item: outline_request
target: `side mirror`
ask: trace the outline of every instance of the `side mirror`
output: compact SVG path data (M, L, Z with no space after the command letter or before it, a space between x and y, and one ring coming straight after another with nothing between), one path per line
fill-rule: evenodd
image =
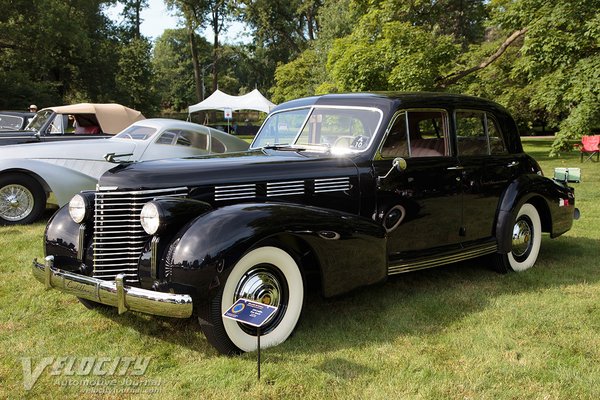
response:
M394 167L400 172L406 170L407 166L406 160L405 159L401 157L398 157L393 160L393 167Z
M377 180L378 184L379 184L382 179L386 179L394 169L395 169L400 172L406 170L407 166L406 160L402 157L398 157L393 160L392 165L392 166L388 172L383 176L378 176Z

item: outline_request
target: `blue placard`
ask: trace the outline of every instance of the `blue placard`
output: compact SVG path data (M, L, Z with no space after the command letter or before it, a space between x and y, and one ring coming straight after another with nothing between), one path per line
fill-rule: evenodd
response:
M223 314L224 317L256 327L260 327L265 324L271 315L277 311L277 307L251 301L246 299L240 298Z

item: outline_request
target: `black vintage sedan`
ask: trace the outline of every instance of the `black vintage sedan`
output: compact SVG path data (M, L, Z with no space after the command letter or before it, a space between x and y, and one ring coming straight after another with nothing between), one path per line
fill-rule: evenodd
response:
M256 349L257 329L222 316L241 297L278 308L261 330L263 346L274 346L286 340L297 325L302 309L307 281L318 281L324 296L334 296L365 285L381 282L393 275L491 254L499 271L523 271L535 265L543 231L556 238L570 229L577 214L573 189L563 183L544 177L538 164L523 151L515 123L502 107L487 100L459 95L418 93L410 94L351 94L311 97L282 104L270 113L247 153L123 164L102 175L96 192L82 192L50 219L45 236L45 264L33 262L33 274L47 286L75 295L88 307L115 306L120 312L133 311L180 318L197 317L208 340L223 354Z

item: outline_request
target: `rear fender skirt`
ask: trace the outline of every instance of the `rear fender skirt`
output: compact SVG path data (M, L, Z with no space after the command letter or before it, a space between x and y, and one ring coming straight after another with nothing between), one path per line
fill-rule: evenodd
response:
M280 203L246 203L219 208L201 215L179 231L171 241L170 260L165 260L171 270L171 286L183 285L196 287L196 297L207 299L226 279L232 267L248 251L261 242L282 234L289 235L305 242L315 254L321 274L323 292L326 297L346 292L354 288L384 280L387 274L386 235L383 227L368 219L334 210Z

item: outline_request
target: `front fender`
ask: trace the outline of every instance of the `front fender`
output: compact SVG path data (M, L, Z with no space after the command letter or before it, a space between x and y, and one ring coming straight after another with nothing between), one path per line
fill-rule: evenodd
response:
M529 202L536 206L542 222L542 228L544 232L549 232L553 238L558 236L569 230L572 226L575 207L575 201L573 189L560 182L535 174L529 174L520 177L511 183L503 193L497 215L496 224L496 234L499 252L507 253L511 250L512 230L515 222L514 217L518 209L524 204Z
M4 159L0 161L0 174L12 172L16 172L28 174L34 176L44 187L48 192L53 192L57 200L59 206L65 205L76 194L83 190L94 190L98 179L102 173L115 166L103 161L56 159L38 160L40 159Z
M357 287L382 281L387 276L386 236L384 228L373 221L354 215L332 210L282 203L250 204L246 203L219 208L202 215L191 222L176 235L172 242L171 254L165 262L170 267L171 283L195 287L198 297L208 299L215 290L225 282L230 271L237 261L248 251L262 241L282 235L290 235L306 244L313 252L319 264L324 296L331 296L346 292Z

